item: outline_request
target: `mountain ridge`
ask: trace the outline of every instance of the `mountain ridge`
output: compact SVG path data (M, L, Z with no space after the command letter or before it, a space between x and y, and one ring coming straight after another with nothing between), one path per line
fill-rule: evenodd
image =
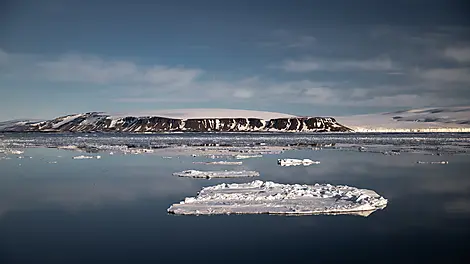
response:
M191 118L185 119L164 117L160 116L134 116L130 115L124 116L115 116L101 112L88 112L88 113L65 115L53 119L38 122L28 121L15 122L10 125L4 123L0 131L5 132L117 132L140 133L177 132L349 132L353 130L340 124L332 117L300 117L287 115L277 118L265 119L254 117L244 117L202 118Z

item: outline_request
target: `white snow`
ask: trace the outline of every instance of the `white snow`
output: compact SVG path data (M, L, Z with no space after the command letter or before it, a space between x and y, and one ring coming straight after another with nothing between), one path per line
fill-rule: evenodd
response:
M56 129L65 124L74 120L79 117L83 116L83 114L75 114L77 115L73 115L65 117L62 121L59 122L54 124L52 127L54 129Z
M314 161L310 159L296 159L286 158L284 159L278 159L278 164L281 166L295 166L302 165L306 166L314 164L320 164L320 161Z
M400 111L388 113L371 114L363 115L344 116L336 117L336 119L339 123L348 127L358 132L470 132L470 106L466 107L443 107L416 109L405 111Z
M258 118L268 120L268 119L279 118L295 117L295 115L287 114L283 113L260 111L249 110L231 109L224 109L210 108L206 109L200 108L202 109L179 109L157 110L139 112L124 114L126 113L115 114L111 114L112 118L119 118L127 116L157 116L178 119L213 118Z
M280 184L269 181L265 182L257 180L249 183L232 184L223 183L218 185L203 188L196 197L189 197L179 203L171 205L167 211L171 213L183 215L241 214L292 214L299 215L322 214L354 214L366 216L378 209L383 209L387 204L387 200L372 190L362 189L346 186L335 186L328 184L302 185L298 184Z
M255 171L247 171L243 170L239 171L226 171L228 170L220 171L207 171L189 170L185 170L186 171L172 173L175 176L183 177L204 178L228 178L249 177L254 177L259 176L259 173Z

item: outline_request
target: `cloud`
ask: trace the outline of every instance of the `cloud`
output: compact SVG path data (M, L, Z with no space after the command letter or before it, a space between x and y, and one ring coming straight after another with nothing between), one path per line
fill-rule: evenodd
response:
M289 31L280 29L282 30L275 30L269 33L267 39L259 42L258 43L260 47L267 47L288 48L292 49L299 48L306 48L313 47L317 40L314 36L308 35L302 35L298 36Z
M134 104L155 103L168 103L172 105L193 103L202 105L215 104L219 107L246 104L271 107L281 104L333 107L363 107L367 106L382 107L422 107L439 103L443 106L447 104L468 103L468 97L462 96L462 84L470 82L469 68L426 68L416 69L401 61L392 60L387 55L364 60L356 59L308 58L301 60L286 60L279 66L274 67L289 72L308 72L313 74L305 75L289 74L288 78L274 74L270 76L258 75L228 79L223 75L201 69L167 65L144 65L131 60L120 60L82 54L66 54L54 57L10 53L0 50L1 76L14 81L15 86L20 87L26 83L43 84L54 89L63 89L71 84L80 84L70 87L78 87L83 90L74 91L83 98L87 97L92 89L94 93L107 94L102 100L109 102ZM369 73L382 71L389 74L356 74L362 72ZM316 80L311 76L318 76L322 79Z
M447 57L461 63L470 62L470 47L450 47L445 49L444 54Z
M238 89L234 91L233 96L239 98L251 98L253 95L253 91L245 89Z
M332 60L316 59L294 60L289 60L285 61L279 66L273 68L279 68L285 71L290 72L300 72L323 71L390 71L398 69L391 60L390 58L384 57L377 58L366 60L338 60L334 61Z
M426 80L445 82L452 83L461 83L470 84L470 68L437 68L433 69L418 71L418 75L422 78Z
M142 84L164 85L162 84L184 85L190 83L204 72L199 69L189 69L178 67L170 67L157 65L149 67L137 66L134 62L128 61L106 61L96 56L66 55L55 60L41 61L36 63L34 71L39 78L44 78L50 81L87 83L102 84L117 84L121 83L134 84Z

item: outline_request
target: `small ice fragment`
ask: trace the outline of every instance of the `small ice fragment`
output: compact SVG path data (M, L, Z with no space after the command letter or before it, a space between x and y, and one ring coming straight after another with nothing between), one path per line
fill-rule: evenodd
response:
M386 207L388 200L371 190L363 189L342 185L334 186L327 184L304 185L296 184L282 184L257 180L249 183L228 184L224 183L217 185L203 188L196 197L185 198L182 202L171 205L167 210L170 213L184 215L242 214L280 214L301 215L324 214L350 214L366 216L377 210Z
M295 159L287 158L285 159L278 159L278 164L281 166L295 166L302 165L306 166L314 164L320 164L320 161L315 161L308 159Z
M20 155L24 153L24 151L18 150L11 150L10 153L16 155Z
M101 156L97 155L99 156L96 156L96 159L101 159Z
M80 156L76 156L72 158L74 159L93 159L93 156L89 156L81 155Z
M239 171L208 171L188 170L184 170L186 171L172 173L175 176L183 177L204 178L228 178L249 177L255 177L259 176L259 173L255 171L247 171L243 170Z
M161 158L166 159L172 159L172 157L170 156L164 156Z
M109 155L114 155L114 153L112 152L110 152Z
M417 161L418 164L447 164L450 162L446 161L429 161L431 162L425 161Z
M56 164L58 162L56 161L49 161L48 163L52 164Z
M239 162L235 161L215 161L211 162L193 162L193 164L197 164L214 165L240 165L244 164L240 161Z
M254 154L256 155L236 155L235 158L238 159L242 159L257 158L262 157L262 155L258 154Z

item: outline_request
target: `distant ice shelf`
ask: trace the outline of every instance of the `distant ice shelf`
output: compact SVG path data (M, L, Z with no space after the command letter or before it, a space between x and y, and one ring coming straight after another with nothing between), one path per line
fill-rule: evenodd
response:
M260 175L258 172L254 171L248 171L244 170L236 171L230 171L226 170L222 171L210 171L188 170L184 170L186 171L172 173L175 176L183 177L202 178L228 178L249 177L256 177Z
M172 205L166 210L170 213L181 215L205 215L228 214L275 214L298 215L327 214L349 214L367 216L376 210L385 208L388 200L371 190L363 189L341 185L335 186L328 184L302 185L298 184L282 184L266 181L255 180L249 183L236 183L228 184L224 183L217 185L203 188L196 197L187 197L184 201Z
M284 159L278 159L278 164L281 166L297 166L301 165L308 166L314 164L320 164L320 161L314 161L310 159L296 159L286 158Z

